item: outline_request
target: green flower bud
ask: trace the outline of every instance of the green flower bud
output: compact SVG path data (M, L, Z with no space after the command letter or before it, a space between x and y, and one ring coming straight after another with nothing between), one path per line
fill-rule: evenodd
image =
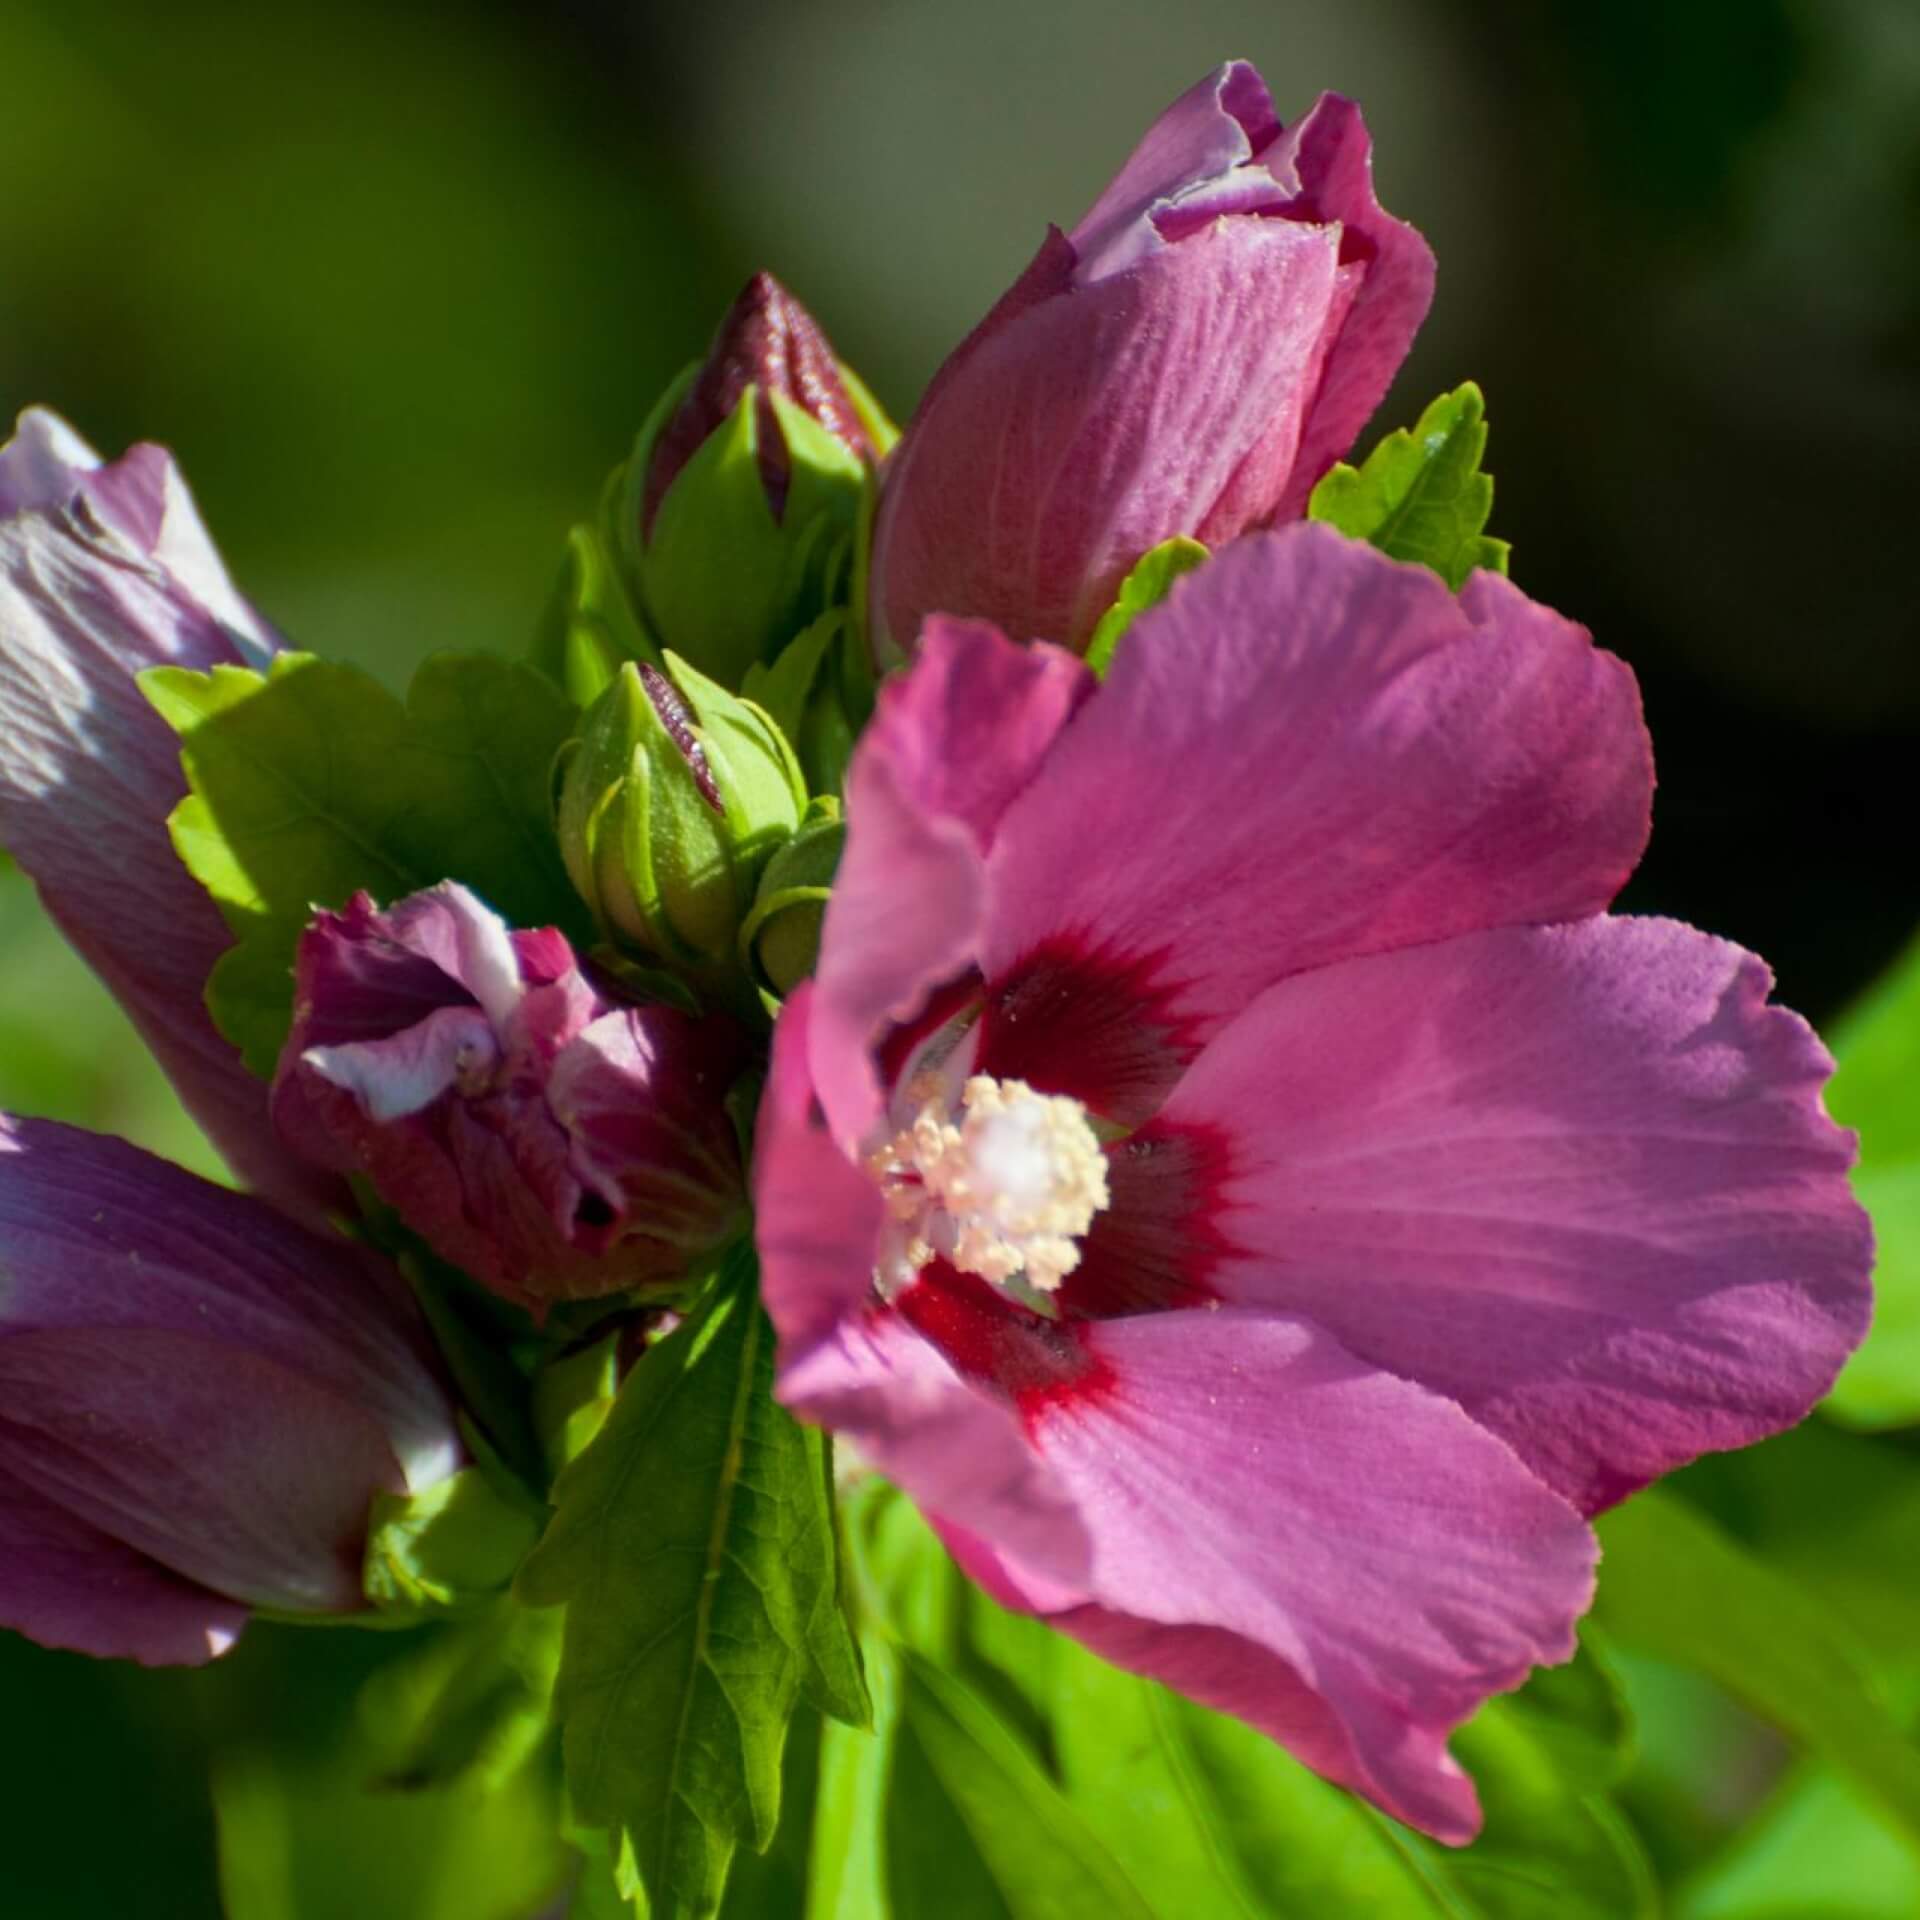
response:
M845 840L845 827L837 800L823 797L812 800L800 830L767 862L752 911L740 932L741 952L764 990L781 999L814 970L824 912Z
M848 612L842 608L822 616L783 649L770 666L755 666L747 676L743 692L767 710L795 746L811 794L836 795L841 791L855 741L874 708L874 684L868 651Z
M839 364L817 322L776 282L763 273L750 282L726 317L707 360L681 377L655 410L608 499L608 545L619 556L647 630L730 689L827 608L839 584L835 577L871 497L875 463L897 435L860 383Z
M783 735L761 708L729 693L668 652L664 672L645 662L625 664L588 713L562 767L558 822L561 849L574 882L610 939L722 991L737 982L737 936L767 862L799 825L807 804L800 769Z
M534 641L531 662L564 689L578 707L589 707L611 683L623 663L633 659L658 663L658 649L639 625L599 530L583 523L569 532L561 573Z

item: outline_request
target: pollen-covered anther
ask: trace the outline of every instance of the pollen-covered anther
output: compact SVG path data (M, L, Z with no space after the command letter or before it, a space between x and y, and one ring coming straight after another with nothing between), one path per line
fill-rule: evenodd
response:
M890 1293L936 1256L997 1286L1047 1293L1056 1289L1081 1261L1080 1240L1109 1199L1105 1156L1083 1105L1070 1097L1041 1095L1025 1083L975 1075L964 1084L957 1113L942 1102L928 1101L907 1126L868 1156L867 1165L883 1186L898 1240L883 1263L882 1290Z

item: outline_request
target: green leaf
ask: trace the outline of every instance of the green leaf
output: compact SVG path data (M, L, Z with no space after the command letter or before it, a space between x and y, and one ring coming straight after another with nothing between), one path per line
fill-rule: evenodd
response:
M893 1633L914 1648L909 1682L938 1661L950 1685L969 1688L976 1713L998 1713L996 1744L1020 1737L1033 1765L1044 1765L1088 1832L1076 1845L1098 1843L1161 1920L1290 1920L1301 1914L1363 1913L1384 1920L1637 1920L1653 1911L1651 1876L1634 1836L1600 1790L1624 1765L1629 1730L1618 1690L1597 1654L1587 1650L1567 1669L1543 1671L1519 1694L1492 1702L1455 1740L1481 1791L1487 1828L1471 1848L1451 1849L1426 1840L1310 1772L1259 1732L1107 1665L1037 1621L1005 1612L964 1581L910 1505L889 1489L871 1490L854 1503L849 1520L867 1593ZM853 1772L849 1803L871 1802L875 1773L893 1764L891 1793L912 1803L890 1816L887 1870L893 1884L899 1920L922 1910L901 1897L898 1883L913 1872L914 1837L953 1817L928 1806L909 1752L890 1763L844 1741L842 1763ZM996 1905L949 1910L1023 1913L1000 1875L987 1870ZM979 1848L964 1835L945 1844L949 1872L975 1873L952 1863ZM861 1909L844 1899L810 1920L848 1920Z
M714 1913L738 1842L763 1850L775 1835L786 1724L802 1691L825 1711L856 1722L868 1718L858 1661L841 1607L825 1441L801 1426L771 1400L772 1333L753 1293L751 1255L738 1252L703 1305L636 1365L602 1431L556 1483L553 1523L519 1578L522 1595L535 1604L569 1604L559 1691L569 1784L580 1820L626 1836L655 1920Z
M1506 573L1509 545L1483 534L1493 502L1493 479L1479 469L1487 439L1483 395L1470 381L1429 405L1414 430L1399 429L1380 441L1360 468L1338 463L1317 483L1306 516L1370 543L1396 559L1428 565L1457 591L1474 568Z
M176 851L220 907L240 941L217 965L208 996L216 1023L258 1073L271 1074L290 1019L293 947L316 905L337 907L362 888L384 903L447 878L466 882L515 925L555 922L585 938L591 929L564 872L550 822L550 769L575 720L566 698L533 670L481 655L440 655L419 669L405 706L358 669L291 653L277 658L267 676L239 667L150 669L140 680L147 697L178 734L191 791L170 820Z
M1123 581L1115 601L1096 625L1085 656L1088 667L1102 679L1109 672L1117 644L1140 614L1163 602L1177 578L1199 566L1210 556L1204 544L1185 536L1176 536L1143 554Z
M209 1691L226 1702L213 1766L213 1803L219 1831L220 1911L233 1920L523 1920L559 1889L566 1869L557 1773L534 1739L497 1754L498 1765L462 1766L437 1782L413 1768L419 1725L379 1696L393 1669L433 1663L440 1651L437 1629L420 1636L326 1634L254 1627L236 1656L208 1677ZM456 1648L471 1643L462 1629L449 1636Z
M901 1654L906 1681L899 1733L901 1744L888 1823L895 1910L903 1916L938 1912L953 1886L954 1854L942 1846L905 1887L899 1884L908 1846L924 1843L928 1830L917 1796L909 1800L901 1792L901 1775L914 1756L922 1761L1012 1920L1077 1920L1091 1912L1117 1920L1155 1920L1151 1909L1111 1853L1061 1792L1022 1740L993 1711L984 1699L935 1663L909 1650Z
M563 1616L553 1609L529 1609L504 1594L485 1612L434 1631L408 1636L407 1655L378 1670L361 1690L356 1706L361 1725L382 1751L381 1783L403 1791L445 1787L472 1780L498 1788L533 1758L549 1737Z
M818 1784L811 1833L807 1903L807 1920L884 1920L889 1911L884 1821L893 1769L901 1683L893 1645L878 1635L865 1635L860 1646L873 1710L870 1730L829 1719L823 1723Z
M1909 1920L1920 1911L1920 1859L1911 1842L1870 1802L1829 1771L1804 1767L1795 1771L1755 1818L1701 1872L1689 1879L1672 1909L1676 1920Z
M400 1613L425 1613L475 1607L505 1589L535 1538L539 1523L522 1501L508 1497L487 1470L476 1466L463 1469L420 1493L376 1492L371 1505L364 1580L367 1596L377 1608Z
M1768 1568L1706 1518L1672 1495L1645 1492L1604 1518L1599 1526L1605 1554L1597 1612L1606 1629L1623 1645L1702 1672L1847 1774L1912 1834L1920 1837L1920 1754L1882 1704L1841 1628L1795 1583Z
M1920 1423L1920 944L1916 944L1844 1017L1831 1038L1839 1067L1826 1095L1834 1118L1861 1131L1861 1161L1854 1177L1856 1194L1872 1216L1876 1235L1875 1314L1868 1337L1844 1369L1826 1404L1837 1417L1866 1430Z

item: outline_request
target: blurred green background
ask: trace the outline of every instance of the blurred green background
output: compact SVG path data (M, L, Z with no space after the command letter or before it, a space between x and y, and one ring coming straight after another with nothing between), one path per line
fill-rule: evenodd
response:
M400 679L434 647L521 645L556 566L560 536L747 273L764 264L795 287L901 420L940 357L1028 257L1048 218L1071 222L1160 105L1226 55L1255 58L1289 116L1330 85L1367 107L1383 201L1424 228L1442 261L1437 309L1379 428L1468 376L1488 392L1499 532L1527 589L1584 620L1640 673L1661 763L1654 849L1627 903L1692 919L1767 953L1788 1001L1825 1020L1885 964L1920 919L1914 769L1920 754L1920 618L1911 578L1920 436L1920 9L1909 0L1182 0L712 0L711 4L134 5L131 0L0 0L0 413L47 401L107 450L147 437L175 447L238 581L296 641ZM0 1640L0 1688L14 1733L0 1758L0 1913L28 1920L215 1912L203 1745L208 1729L324 1707L367 1648L290 1656L265 1632L214 1681L123 1674ZM1688 1916L1920 1913L1920 1863L1827 1780L1776 1787L1783 1752L1722 1698L1643 1664L1634 1673L1650 1753L1634 1801ZM104 1125L211 1170L124 1026L9 873L0 877L0 1106ZM1900 1463L1906 1443L1831 1439L1861 1455L1780 1454L1781 1497ZM1697 1493L1732 1523L1748 1495L1716 1468ZM461 1914L509 1913L498 1877ZM1780 1862L1828 1859L1810 1892Z

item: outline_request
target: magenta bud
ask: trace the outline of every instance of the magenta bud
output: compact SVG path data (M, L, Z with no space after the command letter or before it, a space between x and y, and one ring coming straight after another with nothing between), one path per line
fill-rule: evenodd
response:
M47 1645L155 1664L193 1664L226 1650L254 1608L316 1616L360 1611L370 1508L377 1496L418 1494L441 1484L464 1459L453 1408L412 1297L387 1263L337 1236L309 1231L261 1200L218 1187L126 1144L50 1122L0 1118L0 1621Z
M1216 548L1246 530L1301 516L1315 481L1347 448L1388 387L1431 298L1433 259L1420 235L1382 211L1372 191L1368 134L1353 103L1327 94L1299 121L1283 129L1257 71L1234 61L1192 89L1163 114L1087 215L1068 233L1051 230L1032 263L935 376L883 476L872 550L870 623L882 665L914 646L923 619L934 613L989 618L1014 639L1048 639L1083 651L1129 572L1146 553L1179 536Z
M465 888L448 882L380 912L363 893L342 911L317 914L297 952L295 1023L275 1078L274 1118L285 1141L336 1172L361 1174L438 1255L539 1316L552 1301L668 1287L694 1274L745 1223L744 1174L726 1096L747 1058L745 1035L729 1021L666 1007L617 1005L584 973L558 931L515 932Z

